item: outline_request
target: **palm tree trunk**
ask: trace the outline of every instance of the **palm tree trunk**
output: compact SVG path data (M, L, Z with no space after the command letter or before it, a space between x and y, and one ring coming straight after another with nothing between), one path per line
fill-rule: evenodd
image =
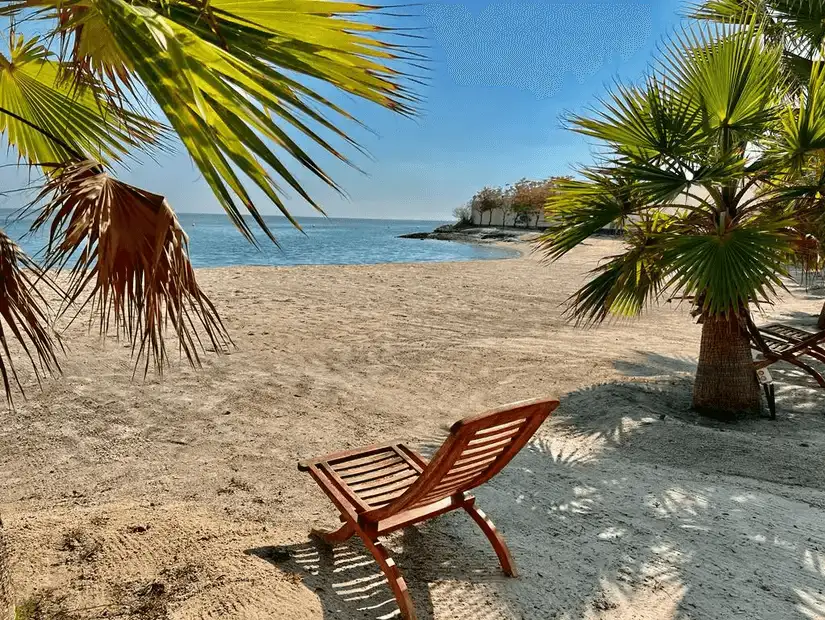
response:
M817 323L819 329L825 329L825 305L824 303Z
M760 413L762 405L760 387L756 376L748 337L743 325L738 317L706 316L703 323L699 359L693 393L693 408L704 414L743 412Z

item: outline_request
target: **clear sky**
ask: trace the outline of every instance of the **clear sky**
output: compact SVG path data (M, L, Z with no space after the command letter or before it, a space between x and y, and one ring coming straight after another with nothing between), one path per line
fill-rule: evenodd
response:
M468 200L475 190L485 185L502 185L525 177L538 178L569 173L573 165L591 160L588 141L560 128L560 116L567 111L582 111L604 93L614 79L635 80L644 72L661 40L678 27L686 5L682 0L644 0L562 1L491 3L486 0L462 0L454 2L428 3L404 9L416 15L405 20L403 26L419 26L429 59L428 84L418 90L424 98L419 118L411 120L345 97L345 102L375 133L353 132L373 159L357 156L353 159L367 174L319 157L349 196L344 199L302 174L308 187L331 217L357 217L415 219L449 219L453 209ZM179 212L221 212L218 205L181 146L172 154L131 166L119 176L148 190L165 195ZM0 169L0 191L19 186L26 176ZM296 215L312 215L312 209L293 195L287 203ZM21 198L0 198L0 207L17 207ZM264 213L277 213L262 197L257 204Z

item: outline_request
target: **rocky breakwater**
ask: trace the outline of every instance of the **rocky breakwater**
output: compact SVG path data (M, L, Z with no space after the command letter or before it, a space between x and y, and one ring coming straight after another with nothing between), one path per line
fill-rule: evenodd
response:
M416 239L428 239L477 243L512 242L535 240L539 233L517 229L489 227L470 227L448 224L437 228L431 232L419 232L399 235L399 238Z

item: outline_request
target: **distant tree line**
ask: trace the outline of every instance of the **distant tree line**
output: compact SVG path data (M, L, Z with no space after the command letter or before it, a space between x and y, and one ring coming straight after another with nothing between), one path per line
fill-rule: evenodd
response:
M501 210L503 223L513 214L513 225L528 228L536 228L543 217L545 205L548 199L552 195L560 181L569 179L569 177L551 177L543 180L533 180L525 178L503 187L495 187L487 186L478 191L465 206L455 209L454 214L460 222L472 223L472 211L477 210L481 215L480 225L485 225L484 216L488 215L486 225L491 225L494 211Z

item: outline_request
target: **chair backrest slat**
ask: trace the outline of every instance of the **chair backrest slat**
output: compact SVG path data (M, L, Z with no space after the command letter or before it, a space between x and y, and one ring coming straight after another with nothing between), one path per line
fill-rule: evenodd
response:
M415 509L470 490L484 483L498 473L524 446L542 423L559 404L557 400L541 399L512 404L480 415L467 418L453 425L450 434L416 481L402 494L387 503L362 515L371 520L383 519L407 509Z

